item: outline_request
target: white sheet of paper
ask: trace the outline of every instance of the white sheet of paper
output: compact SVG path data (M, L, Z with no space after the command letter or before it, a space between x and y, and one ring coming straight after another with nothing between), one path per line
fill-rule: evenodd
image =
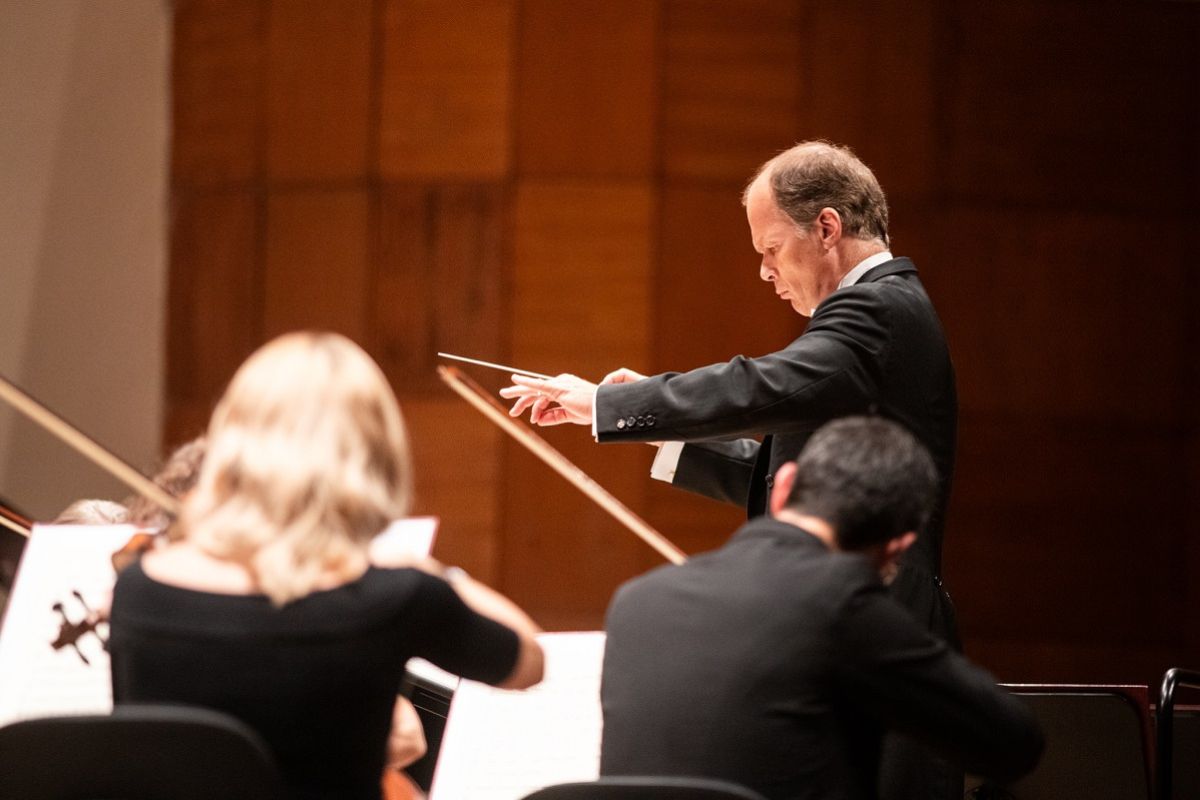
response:
M518 800L538 788L562 782L594 780L598 775L602 720L599 691L605 637L602 632L546 633L539 637L546 656L544 682L525 691L505 691L464 679L453 697L429 800Z
M30 717L83 713L104 713L112 708L109 658L98 637L87 633L77 644L90 663L86 664L70 645L55 651L51 646L59 631L62 618L52 607L60 602L69 620L80 621L87 612L72 591L79 591L89 609L108 608L115 578L110 555L128 541L135 530L130 526L35 525L22 555L0 636L0 725ZM107 626L101 624L100 633L107 635Z
M405 668L410 675L418 677L435 685L451 695L456 691L461 681L459 677L440 668L424 659L418 658L410 658Z
M395 520L371 542L370 553L372 561L383 566L402 563L409 559L422 559L428 557L431 553L439 522L439 518L432 516L421 516Z

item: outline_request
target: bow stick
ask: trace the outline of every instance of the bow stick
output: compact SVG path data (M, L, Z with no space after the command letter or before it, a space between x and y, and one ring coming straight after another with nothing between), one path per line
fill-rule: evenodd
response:
M177 500L151 480L58 416L5 378L0 375L0 397L19 412L140 494L154 502L173 515L178 515L179 504Z
M31 535L32 521L28 520L0 504L0 526L7 528L12 531L27 538Z
M512 374L517 374L544 380L551 380L552 376L499 364L442 352L436 353L440 357L506 372Z
M454 367L438 366L439 375L455 392L614 517L673 564L682 564L686 559L686 555L541 437L509 416L506 410L475 382Z

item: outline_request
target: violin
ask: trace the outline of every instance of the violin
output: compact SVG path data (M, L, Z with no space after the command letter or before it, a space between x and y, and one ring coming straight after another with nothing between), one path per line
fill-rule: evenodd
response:
M0 398L16 410L146 498L156 504L173 517L178 513L179 501L154 482L50 410L4 377L0 375ZM91 664L78 645L80 639L89 634L95 635L107 646L97 627L108 622L107 611L90 609L79 592L74 590L73 595L84 608L84 617L76 622L68 618L63 602L55 603L52 609L61 616L59 633L50 645L56 650L71 646L85 664ZM120 571L153 546L157 534L138 532L112 556L113 570ZM0 506L0 524L28 537L34 523Z
M133 467L113 454L82 432L64 420L4 377L0 375L0 398L29 419L141 495L152 501L173 516L177 515L179 506L178 500Z
M0 504L0 527L4 527L26 538L30 537L30 534L33 522Z
M94 611L88 606L81 593L77 590L72 593L84 610L84 617L77 622L70 621L62 602L56 602L51 608L61 616L60 628L57 636L51 643L51 647L57 651L69 646L73 648L83 663L90 666L91 662L78 646L79 640L89 633L94 634L100 641L103 647L107 650L107 639L98 632L98 625L107 623L107 614L101 611Z
M148 532L144 531L136 531L125 544L111 554L111 562L115 573L120 572L140 559L143 555L156 547L160 538L164 536L165 531Z
M426 795L414 781L406 774L399 770L389 768L385 768L381 781L382 796L384 800L425 800Z

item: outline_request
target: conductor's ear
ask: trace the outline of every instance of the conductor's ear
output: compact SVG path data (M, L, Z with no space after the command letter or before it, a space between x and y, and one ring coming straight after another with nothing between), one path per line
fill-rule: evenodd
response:
M769 500L769 509L772 515L776 515L786 506L797 476L797 463L789 461L780 467L775 474Z
M909 531L890 540L886 543L885 556L887 561L891 562L897 559L916 541L917 533L913 531Z
M826 206L819 212L813 224L819 235L823 246L827 249L831 249L836 246L842 237L843 230L842 221L837 210Z

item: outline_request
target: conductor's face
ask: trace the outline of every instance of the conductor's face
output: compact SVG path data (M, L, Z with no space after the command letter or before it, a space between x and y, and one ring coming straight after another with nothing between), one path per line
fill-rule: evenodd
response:
M819 236L811 230L803 230L777 206L766 180L759 180L751 188L747 196L746 208L754 249L762 255L760 278L772 284L777 295L790 303L797 312L807 317L833 287L826 286L828 276Z

